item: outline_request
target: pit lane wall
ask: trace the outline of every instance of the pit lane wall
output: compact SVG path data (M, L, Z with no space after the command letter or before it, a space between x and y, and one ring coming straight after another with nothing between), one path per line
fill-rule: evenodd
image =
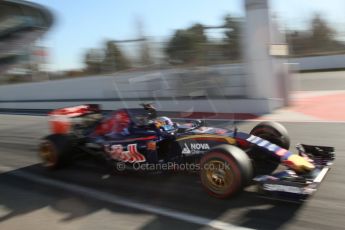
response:
M242 65L235 64L233 65L220 65L209 67L202 67L190 69L174 69L146 72L119 73L114 75L93 76L81 78L32 83L26 83L0 86L0 110L12 109L45 110L87 103L97 103L102 105L103 109L112 110L121 107L137 107L140 102L153 102L159 110L166 111L229 113L250 113L259 114L268 113L282 104L280 99L270 99L248 98L246 91L246 75Z

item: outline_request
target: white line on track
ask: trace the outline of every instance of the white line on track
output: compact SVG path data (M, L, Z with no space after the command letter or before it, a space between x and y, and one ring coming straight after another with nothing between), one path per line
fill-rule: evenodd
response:
M238 230L251 229L247 228L238 226L218 220L214 220L192 214L181 212L175 210L164 208L142 203L135 201L119 196L103 192L90 188L70 183L54 180L30 173L18 171L13 171L9 172L11 168L5 167L1 167L0 171L6 171L11 175L34 182L61 189L65 190L85 196L90 198L117 205L119 205L139 210L183 221L194 224L206 226L216 229L225 230Z

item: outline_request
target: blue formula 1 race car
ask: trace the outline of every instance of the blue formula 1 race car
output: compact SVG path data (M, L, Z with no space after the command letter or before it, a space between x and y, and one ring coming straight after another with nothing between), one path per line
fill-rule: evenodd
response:
M144 103L143 108L131 109L120 109L104 115L98 105L84 105L54 110L49 115L52 134L43 138L39 148L39 154L45 167L55 169L62 167L76 159L76 155L87 154L100 156L112 164L121 164L129 168L151 164L162 166L167 164L174 165L174 171L184 164L194 165L193 170L198 170L203 187L210 195L219 198L228 198L243 190L248 185L254 183L258 184L258 191L272 198L300 201L305 199L315 191L327 173L334 159L334 148L330 147L299 144L296 153L289 152L290 142L287 130L281 124L274 122L262 122L255 126L250 133L240 132L236 127L232 130L223 128L209 127L199 120L179 124L164 116L158 116L154 106Z

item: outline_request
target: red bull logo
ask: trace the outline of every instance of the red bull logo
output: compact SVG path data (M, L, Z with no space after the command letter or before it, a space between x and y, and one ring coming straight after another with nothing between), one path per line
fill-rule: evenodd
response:
M116 145L108 146L106 147L106 151L110 156L113 159L119 161L133 163L141 162L145 162L146 160L145 156L138 152L137 148L137 144L129 144L127 147L127 151L124 151L124 149L122 145Z

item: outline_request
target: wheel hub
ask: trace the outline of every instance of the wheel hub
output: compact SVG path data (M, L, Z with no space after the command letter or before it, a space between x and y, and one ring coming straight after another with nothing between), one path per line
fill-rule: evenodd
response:
M55 165L57 160L56 154L53 145L50 143L46 142L41 145L39 153L40 156L43 161L43 165L47 167L49 167Z
M219 193L226 191L233 182L233 177L231 169L224 166L226 166L225 162L218 160L212 160L207 164L206 175L207 181L211 189L216 192Z

